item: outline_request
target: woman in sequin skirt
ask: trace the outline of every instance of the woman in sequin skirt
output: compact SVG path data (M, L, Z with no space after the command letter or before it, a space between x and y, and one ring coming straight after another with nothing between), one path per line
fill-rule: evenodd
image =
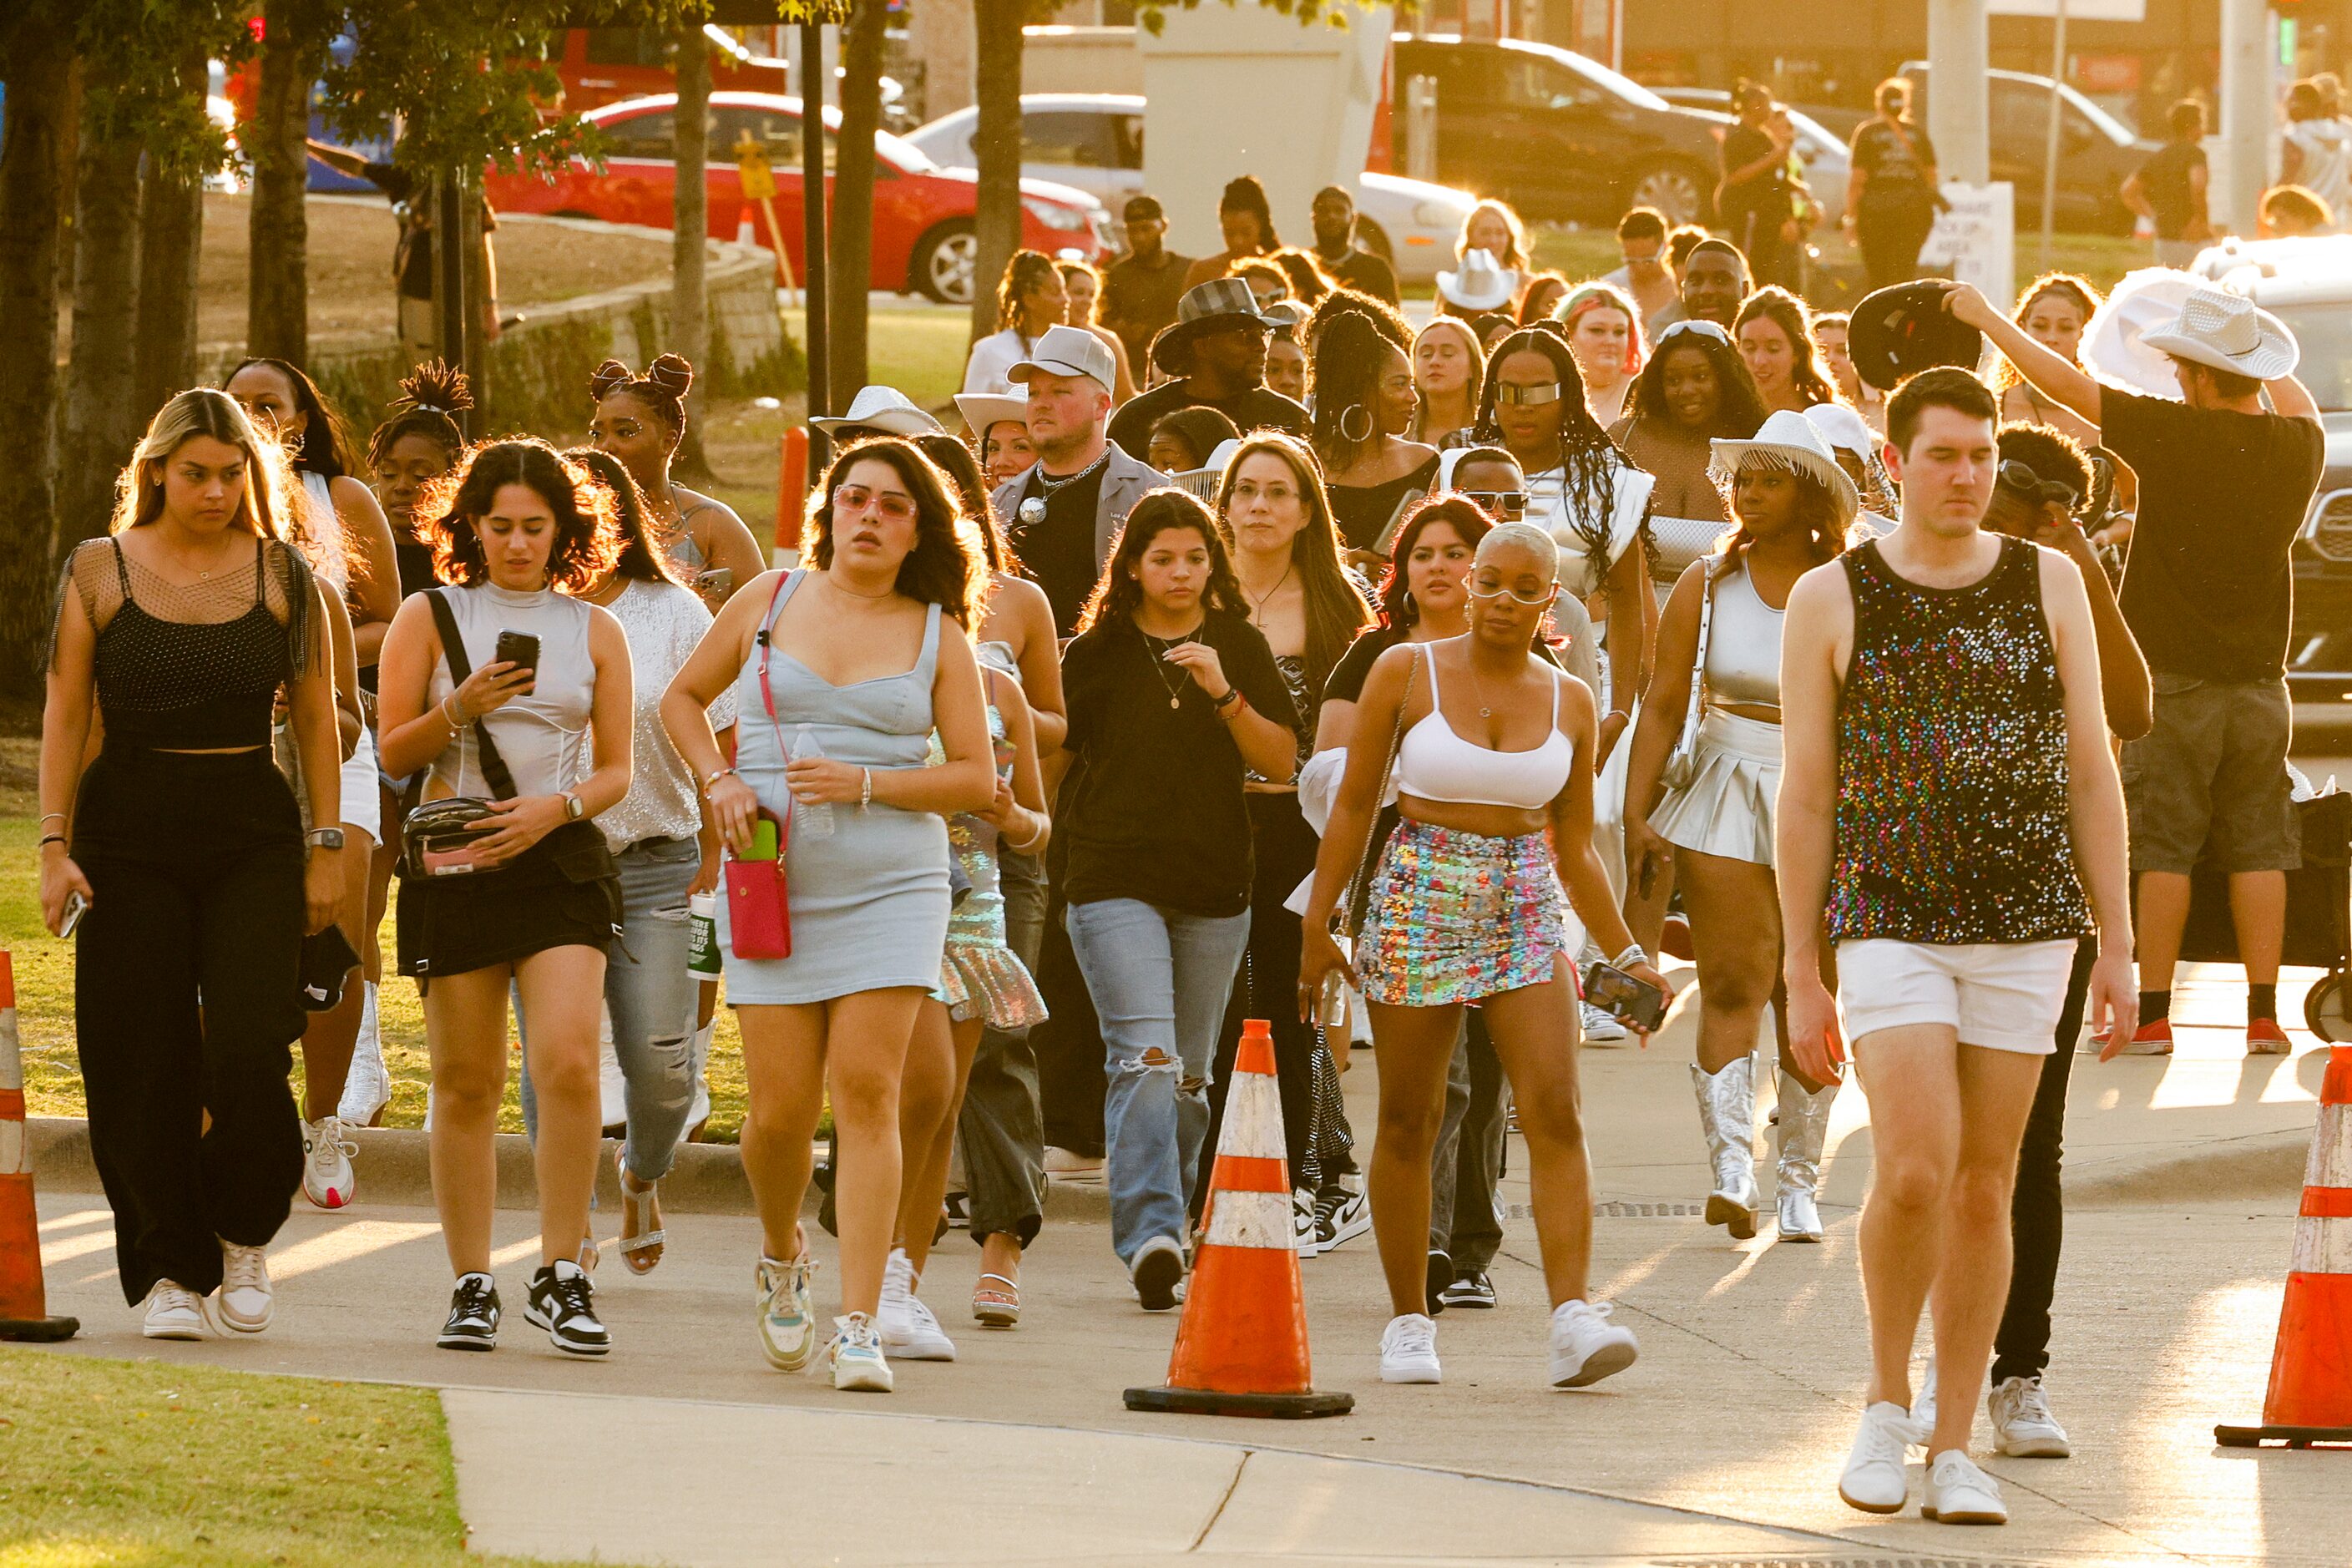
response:
M1530 653L1534 634L1559 591L1559 552L1547 531L1528 524L1504 524L1480 540L1468 585L1468 630L1464 636L1394 647L1380 657L1364 686L1345 778L1324 839L1305 923L1301 1005L1311 1009L1324 978L1349 963L1330 933L1331 918L1361 858L1385 780L1393 773L1401 822L1381 855L1354 964L1381 1058L1380 1121L1369 1181L1374 1226L1395 1315L1381 1341L1382 1380L1433 1384L1440 1374L1425 1297L1431 1150L1442 1119L1446 1079L1464 1005L1478 1005L1519 1106L1551 1312L1549 1383L1580 1387L1633 1364L1634 1338L1586 1297L1591 1233L1590 1179L1574 1068L1579 1015L1566 918L1570 902L1622 970L1664 990L1646 953L1633 941L1591 843L1596 716L1591 689Z

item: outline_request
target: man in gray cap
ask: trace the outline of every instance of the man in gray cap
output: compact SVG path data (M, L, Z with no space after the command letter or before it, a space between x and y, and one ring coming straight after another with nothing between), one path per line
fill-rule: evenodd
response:
M1060 637L1071 637L1127 511L1146 491L1168 479L1108 440L1106 432L1116 367L1108 345L1086 329L1056 324L1037 340L1029 357L1010 368L1010 380L1027 388L1025 420L1037 462L994 491L991 501L1013 545L1050 599Z
M1150 348L1155 363L1176 377L1127 402L1110 426L1110 439L1130 451L1146 451L1153 426L1165 415L1188 406L1208 405L1225 415L1243 434L1268 426L1306 437L1310 417L1303 405L1263 385L1269 335L1280 323L1261 313L1245 279L1218 277L1188 289L1181 300L1177 321L1158 335Z

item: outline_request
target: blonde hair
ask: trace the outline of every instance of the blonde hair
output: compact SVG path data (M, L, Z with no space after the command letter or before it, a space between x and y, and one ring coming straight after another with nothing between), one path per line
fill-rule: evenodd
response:
M1496 265L1507 269L1523 270L1528 267L1529 258L1524 223L1513 208L1496 198L1480 199L1465 216L1454 248L1457 263L1470 248L1471 227L1482 214L1490 214L1500 218L1507 226L1510 236L1509 249L1495 258Z
M1474 556L1474 563L1486 560L1493 553L1512 546L1523 547L1549 563L1552 580L1558 582L1559 546L1551 534L1539 526L1521 521L1499 523L1478 541Z
M255 423L236 399L219 389L194 388L173 396L155 416L116 482L116 498L108 532L117 533L152 522L162 514L163 505L163 464L186 441L203 436L239 448L247 458L247 470L235 524L261 538L298 543L303 533L299 510L289 501L294 486L288 453L273 434Z

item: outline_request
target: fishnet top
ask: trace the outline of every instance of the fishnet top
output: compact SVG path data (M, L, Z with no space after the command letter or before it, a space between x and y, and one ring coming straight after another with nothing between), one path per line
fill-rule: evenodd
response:
M310 569L295 547L257 538L252 557L194 583L175 583L134 561L110 537L78 545L66 568L59 593L75 592L96 633L94 677L109 743L171 750L205 750L268 745L273 702L279 688L297 674L327 674L330 668L324 630L313 611L316 591Z

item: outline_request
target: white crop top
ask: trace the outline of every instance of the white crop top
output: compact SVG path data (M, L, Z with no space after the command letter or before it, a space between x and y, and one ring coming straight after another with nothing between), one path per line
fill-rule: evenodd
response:
M1714 702L1750 705L1776 709L1780 706L1780 660L1784 612L1773 609L1759 597L1743 555L1740 564L1717 582L1707 637L1704 672L1707 697Z
M550 795L571 789L592 771L588 762L588 737L595 676L589 641L593 606L547 588L527 593L486 584L438 589L450 601L472 669L492 663L501 630L537 635L541 645L531 691L505 703L482 719L522 796ZM428 796L494 795L482 773L473 727L469 723L434 762ZM453 689L446 658L436 658L427 701L437 704Z
M1462 740L1444 717L1437 680L1435 653L1430 649L1426 661L1432 686L1432 710L1404 734L1399 747L1395 773L1398 792L1434 802L1538 810L1549 806L1567 783L1573 760L1573 741L1559 729L1556 686L1553 728L1537 747L1522 751L1502 752Z

